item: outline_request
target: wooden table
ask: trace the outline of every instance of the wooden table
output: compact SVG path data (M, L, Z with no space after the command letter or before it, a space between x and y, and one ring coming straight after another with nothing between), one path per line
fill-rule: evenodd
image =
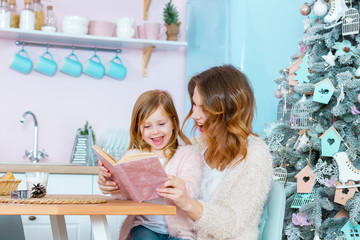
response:
M106 215L172 215L176 214L176 206L147 203L136 203L132 201L124 200L109 200L105 203L95 204L24 204L4 203L0 203L0 215L49 215L53 234L54 240L66 240L68 239L64 215L89 215L91 221L94 237L96 239L100 240L107 239L111 239L106 218Z

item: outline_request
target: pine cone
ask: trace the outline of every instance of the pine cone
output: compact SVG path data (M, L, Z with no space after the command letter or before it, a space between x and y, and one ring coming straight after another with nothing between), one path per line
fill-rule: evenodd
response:
M45 196L46 194L46 187L45 187L39 183L38 184L34 184L32 188L31 189L31 197L34 198L41 198Z

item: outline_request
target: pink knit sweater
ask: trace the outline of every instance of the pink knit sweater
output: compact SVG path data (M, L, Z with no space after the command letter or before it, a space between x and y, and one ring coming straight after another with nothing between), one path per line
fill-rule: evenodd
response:
M200 152L190 144L186 146L179 146L176 152L172 158L168 174L176 176L185 181L188 194L193 198L197 198L198 194L201 177L201 173L203 162ZM196 238L194 231L193 231L191 222L185 212L184 212L178 208L176 209L177 215L164 215L168 228L169 234L174 237L178 238L195 240ZM135 216L128 216L125 220L120 231L119 240L129 239L129 234L132 227ZM120 194L113 194L112 197L118 199L125 199L124 195ZM175 205L171 200L165 199L166 204ZM134 153L140 150L130 150L126 154Z

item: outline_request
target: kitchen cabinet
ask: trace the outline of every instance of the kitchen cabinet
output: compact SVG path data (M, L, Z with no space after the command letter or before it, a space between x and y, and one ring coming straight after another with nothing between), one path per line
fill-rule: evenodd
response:
M97 182L97 175L89 174L51 174L49 176L47 190L48 194L101 194ZM32 216L24 215L22 218L24 228L24 232L26 240L47 240L52 239L52 234L49 216L45 215L38 215ZM91 225L89 216L65 216L65 218L68 234L68 238L72 240L87 240L92 239ZM117 239L119 235L119 231L123 221L126 216L107 216L109 228L112 239ZM21 179L22 181L19 185L18 189L26 189L26 179L24 173L14 173L15 179Z
M70 48L75 47L87 47L95 49L100 48L112 49L115 51L122 48L141 49L143 53L142 58L142 76L147 77L147 67L153 50L165 50L169 51L178 49L178 48L187 46L187 42L159 40L139 39L131 38L133 39L125 39L114 37L108 37L89 35L75 35L58 32L44 32L36 30L25 30L10 28L2 28L0 31L0 39L10 39L15 40L17 44L21 45L23 42L26 46L26 43L36 45L43 44L44 46L59 47L65 47Z

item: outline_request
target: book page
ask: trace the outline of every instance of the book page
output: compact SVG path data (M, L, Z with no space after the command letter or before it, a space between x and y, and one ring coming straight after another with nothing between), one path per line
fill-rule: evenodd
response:
M102 149L99 147L95 145L92 147L97 151L113 165L116 165L117 163L117 161L110 155Z
M154 156L156 155L153 153L143 152L141 153L136 153L128 155L120 159L118 162L119 163L135 160Z

